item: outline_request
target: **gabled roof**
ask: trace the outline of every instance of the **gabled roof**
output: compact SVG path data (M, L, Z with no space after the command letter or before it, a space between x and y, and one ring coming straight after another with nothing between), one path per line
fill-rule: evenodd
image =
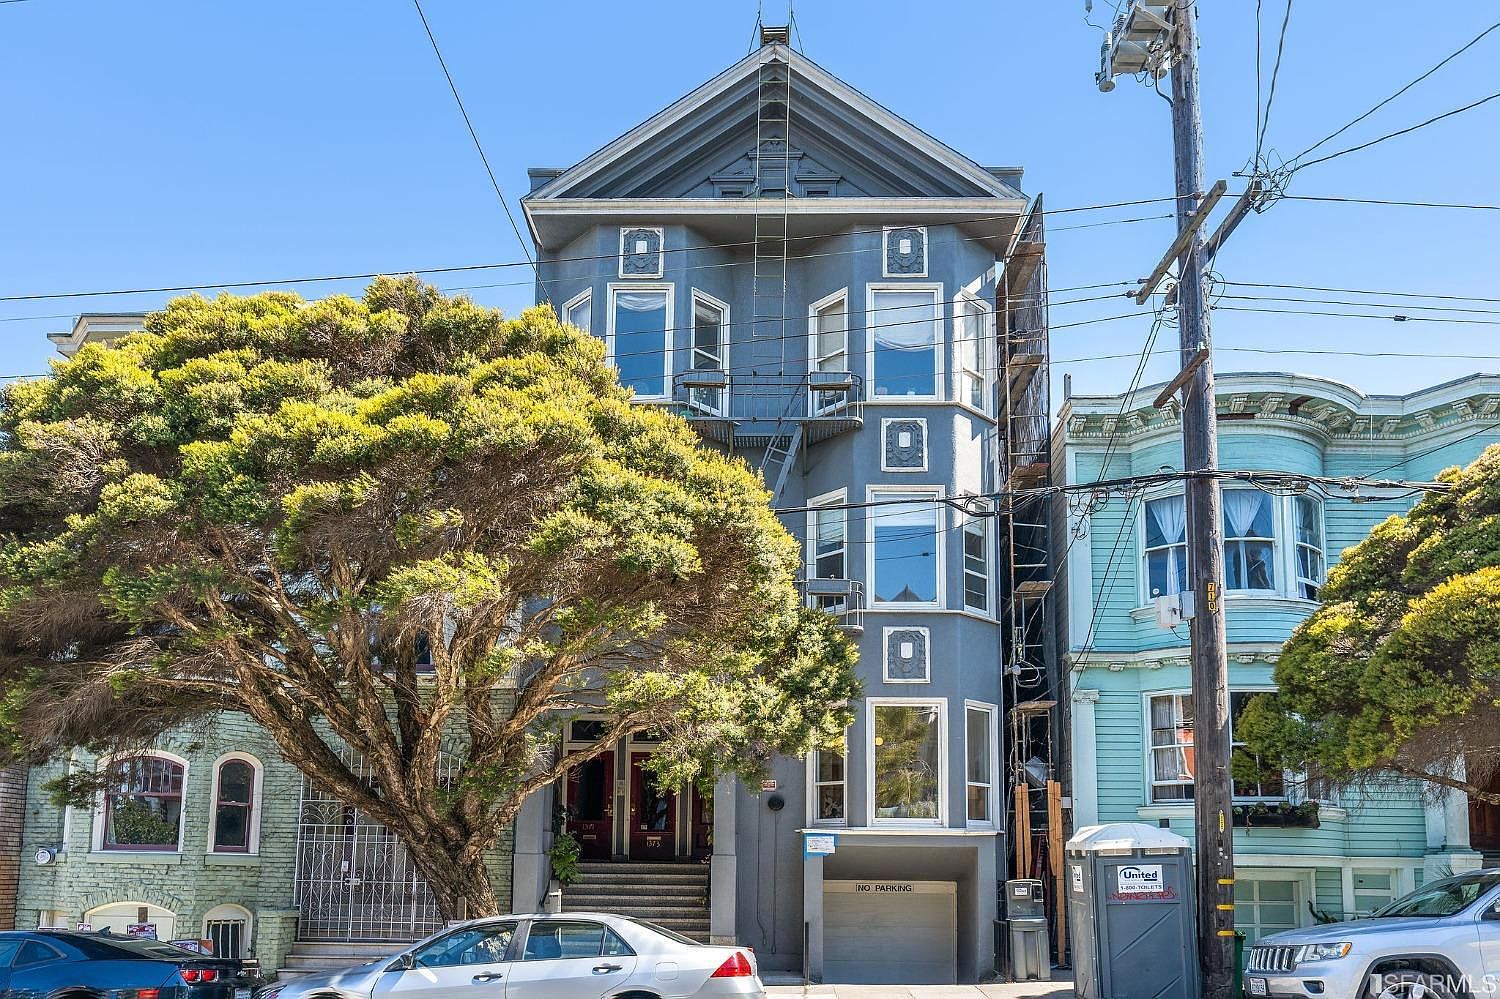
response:
M999 199L1024 202L1024 195L1006 179L1016 177L1016 171L991 171L930 136L783 44L766 45L570 168L562 171L522 199L529 214L551 202L585 199L642 199L698 197L710 176L728 170L755 147L759 71L768 60L785 64L791 75L791 144L821 167L845 175L850 193L867 198Z

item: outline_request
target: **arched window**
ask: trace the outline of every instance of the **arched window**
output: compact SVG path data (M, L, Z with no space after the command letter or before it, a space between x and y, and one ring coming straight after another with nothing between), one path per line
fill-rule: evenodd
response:
M250 937L251 916L248 910L241 906L233 904L221 904L210 909L204 918L203 938L212 941L214 956L238 959L245 957Z
M260 780L260 768L254 758L236 754L221 758L215 765L211 838L210 849L216 853L254 853L258 845L258 795Z
M115 760L107 765L107 781L104 802L105 809L101 847L106 850L158 851L177 851L180 847L185 766L165 756L140 755Z
M176 916L171 910L145 901L125 901L96 907L85 912L82 920L94 931L107 930L112 933L124 936L130 933L132 927L136 927L136 934L151 935L160 940L172 940L176 935Z

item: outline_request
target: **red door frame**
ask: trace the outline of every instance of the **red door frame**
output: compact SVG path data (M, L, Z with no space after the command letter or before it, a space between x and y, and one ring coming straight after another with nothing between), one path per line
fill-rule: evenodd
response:
M1469 803L1470 819L1470 844L1473 849L1488 852L1500 851L1500 806L1483 801L1471 798ZM1488 790L1500 794L1500 770L1492 776Z
M677 793L673 792L662 794L658 791L648 794L650 775L641 765L652 753L646 751L630 753L629 853L632 860L671 860L676 858ZM653 816L642 815L643 804L649 801L658 806ZM664 812L658 805L664 802Z
M610 860L613 854L614 808L614 752L609 750L570 772L567 779L566 802L568 816L567 827L580 844L580 857L585 860ZM601 780L603 784L600 793L603 804L603 818L584 819L577 816L577 804L582 782L585 778Z
M713 803L712 792L707 796L703 795L695 785L691 790L691 855L693 859L700 860L710 856L712 852L713 815Z

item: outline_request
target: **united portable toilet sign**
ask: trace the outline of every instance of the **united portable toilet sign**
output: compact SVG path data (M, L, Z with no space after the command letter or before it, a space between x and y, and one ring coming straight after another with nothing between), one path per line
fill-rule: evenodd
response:
M1161 895L1167 893L1167 887L1163 874L1163 866L1159 864L1143 864L1131 865L1127 864L1116 868L1117 878L1117 891L1121 894L1150 895Z

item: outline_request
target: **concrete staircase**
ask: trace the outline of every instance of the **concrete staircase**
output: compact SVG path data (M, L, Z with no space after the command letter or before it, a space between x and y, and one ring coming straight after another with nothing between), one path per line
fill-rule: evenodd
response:
M399 951L406 945L398 942L326 942L296 941L286 957L284 966L277 970L277 981L293 981L302 976L318 972L339 970L356 966Z
M563 891L563 910L615 913L645 919L704 943L709 940L709 869L706 864L691 862L587 862L580 865L581 880Z

